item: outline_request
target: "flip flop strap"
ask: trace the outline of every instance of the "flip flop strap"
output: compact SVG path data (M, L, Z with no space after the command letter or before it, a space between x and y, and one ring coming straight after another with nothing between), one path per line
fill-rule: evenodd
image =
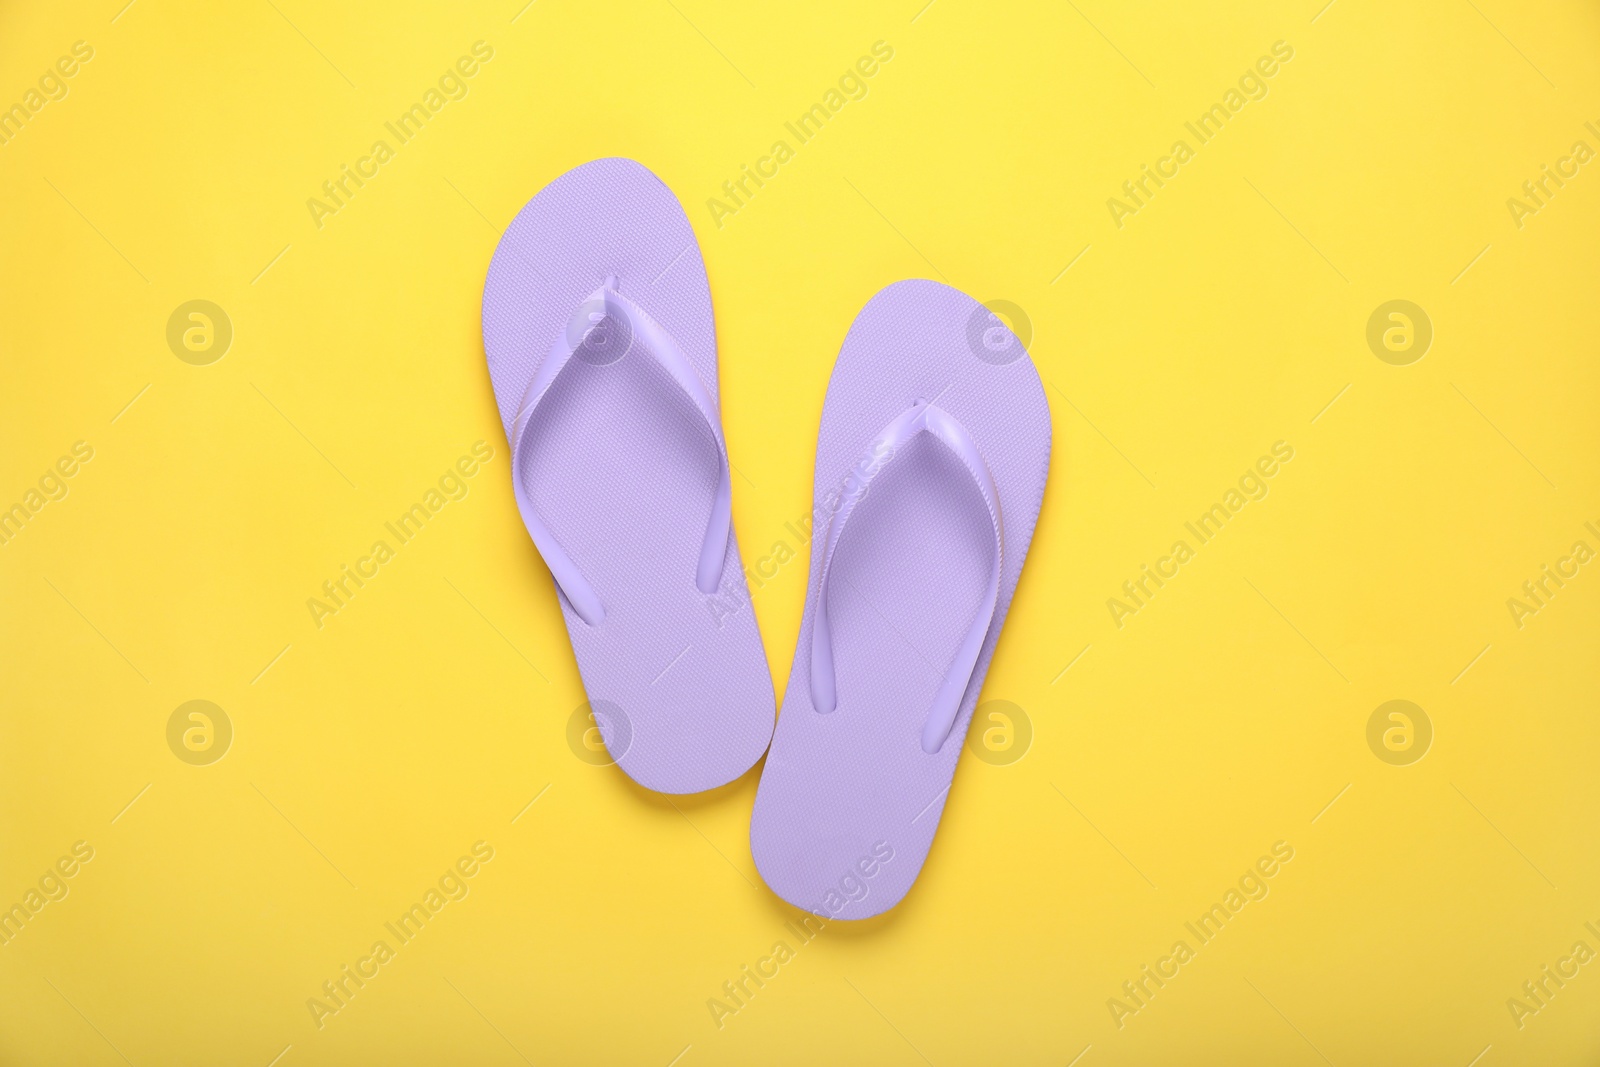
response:
M810 690L814 707L820 712L832 712L838 706L828 599L832 563L843 532L872 482L913 439L925 431L948 448L961 461L982 498L990 518L994 536L993 562L981 605L934 698L923 728L920 745L929 755L938 752L952 730L993 619L997 603L1002 563L1003 534L999 501L994 481L974 441L960 422L943 409L921 399L881 430L847 477L825 541L813 615L810 666Z
M639 306L616 291L614 275L581 303L555 339L528 388L512 427L512 467L514 494L522 519L563 596L583 621L593 627L604 621L605 611L598 595L540 518L526 488L528 427L541 400L595 327L608 318L623 322L632 330L633 349L644 348L669 375L695 406L715 440L719 466L717 486L697 566L696 585L701 592L714 595L720 585L731 528L731 485L730 466L717 408L703 382L672 337Z

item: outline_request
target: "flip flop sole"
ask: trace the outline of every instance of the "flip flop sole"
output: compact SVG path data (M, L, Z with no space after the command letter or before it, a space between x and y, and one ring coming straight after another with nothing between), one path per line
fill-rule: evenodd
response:
M610 755L637 783L664 793L691 793L731 782L755 764L769 742L775 709L771 677L748 596L736 538L729 536L720 593L711 597L696 588L696 569L719 475L717 443L693 404L662 367L626 337L573 357L544 396L526 431L524 488L542 520L606 606L604 622L589 626L558 596L586 692ZM489 266L483 301L484 345L495 396L508 435L539 365L578 307L608 278L672 336L713 399L718 393L717 350L709 287L696 237L676 197L649 170L632 160L602 158L562 175L535 196L508 227Z
M863 919L890 909L906 895L926 860L988 667L1032 537L1048 472L1051 438L1049 409L1036 371L1018 341L970 296L935 282L914 279L889 286L870 300L849 329L828 387L818 440L809 592L788 687L755 801L750 840L755 863L770 889L796 906L833 918ZM838 706L826 714L815 709L809 678L822 545L839 495L868 446L885 426L919 400L931 401L961 423L978 448L996 486L1003 526L1003 564L995 613L953 728L936 753L925 752L919 740L934 697L981 605L993 562L995 529L971 475L950 450L923 433L874 476L831 563L829 603Z

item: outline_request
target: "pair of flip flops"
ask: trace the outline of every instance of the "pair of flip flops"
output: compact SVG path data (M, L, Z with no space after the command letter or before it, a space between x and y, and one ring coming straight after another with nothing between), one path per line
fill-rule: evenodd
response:
M925 279L893 283L868 301L846 335L828 387L817 446L808 593L789 685L774 732L774 692L731 519L732 472L719 414L716 336L707 277L695 235L676 197L652 172L630 159L601 159L568 171L534 197L505 231L488 270L483 303L484 348L510 450L514 494L523 522L553 576L573 649L604 742L619 767L642 786L666 793L697 793L737 779L767 753L750 824L752 855L767 885L789 903L831 918L862 919L885 911L904 897L927 859L969 723L1036 524L1048 468L1051 420L1040 381L1021 343L981 304L958 290Z

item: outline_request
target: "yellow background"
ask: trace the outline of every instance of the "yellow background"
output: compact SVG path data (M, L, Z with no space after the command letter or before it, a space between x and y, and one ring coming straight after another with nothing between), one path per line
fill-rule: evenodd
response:
M1519 230L1505 202L1600 122L1594 5L1542 2L1191 4L740 4L693 0L329 5L296 0L99 0L0 7L0 104L16 101L79 39L95 56L0 154L0 507L15 503L80 439L95 455L0 553L0 906L10 907L79 839L96 854L0 953L0 1060L7 1064L716 1063L1591 1064L1600 1051L1600 967L1589 965L1519 1029L1505 1003L1600 924L1596 698L1600 568L1591 563L1519 630L1505 603L1600 520L1595 290L1600 176L1592 162ZM984 694L1022 707L1035 735L1022 759L996 766L964 754L936 846L912 895L882 919L827 928L719 1030L706 1002L780 940L794 911L764 889L749 857L747 822L759 770L713 795L669 800L577 758L565 737L583 696L548 578L517 518L480 342L480 286L501 227L557 174L606 154L639 158L679 195L700 237L718 315L724 420L739 480L734 515L747 560L764 554L806 508L825 379L852 315L885 283L921 275L1024 308L1055 421L1054 467L1032 552ZM496 459L337 616L314 626L305 603L480 438ZM479 839L496 850L470 887L319 1030L306 1004ZM1296 458L1121 629L1105 603L1279 439ZM494 59L334 217L315 227L305 203L479 39ZM704 204L881 39L895 57L757 196L718 229ZM1280 39L1295 57L1142 211L1115 227L1105 204ZM1295 859L1120 1030L1107 1004L1280 839ZM1424 307L1435 339L1420 362L1391 367L1366 346L1367 317L1391 298ZM1367 747L1367 718L1391 698L1418 703L1435 730L1425 759L1392 767ZM167 317L192 298L225 308L235 337L221 361L194 367L168 349ZM192 698L223 707L235 736L220 762L191 767L167 747L168 716ZM797 560L755 597L776 681L786 682L806 580Z

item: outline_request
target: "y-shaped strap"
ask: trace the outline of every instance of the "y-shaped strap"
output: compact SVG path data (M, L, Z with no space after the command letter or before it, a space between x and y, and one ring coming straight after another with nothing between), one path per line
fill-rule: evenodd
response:
M934 698L922 731L921 746L929 754L938 752L952 730L995 612L1002 568L1002 523L997 492L991 475L970 435L954 416L921 399L882 429L852 470L831 521L824 547L813 620L810 665L810 689L814 706L818 712L833 712L837 704L831 630L828 613L828 594L832 562L845 527L872 482L896 455L920 433L927 432L952 451L968 471L989 513L994 535L993 561L984 596L974 620Z
M573 356L612 320L612 329L629 328L634 349L644 348L668 373L694 404L714 437L719 463L718 482L697 567L696 587L709 595L719 588L731 529L731 486L730 467L717 408L701 379L670 335L639 306L616 291L616 276L611 276L575 310L562 332L556 337L525 394L511 431L512 469L515 498L523 521L563 595L584 622L594 627L604 621L605 611L597 594L542 521L532 503L526 487L528 427L538 405Z

